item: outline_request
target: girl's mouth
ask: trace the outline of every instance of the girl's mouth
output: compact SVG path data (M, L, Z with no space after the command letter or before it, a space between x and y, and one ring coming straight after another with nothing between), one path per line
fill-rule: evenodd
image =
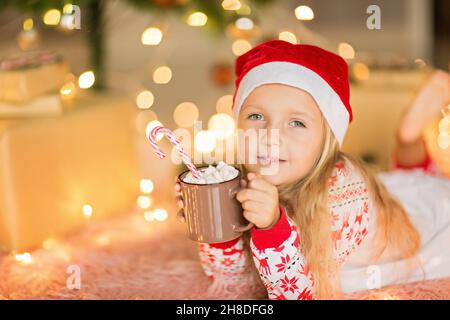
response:
M281 159L277 158L269 157L258 156L258 160L261 165L267 165L280 164L285 162L286 160Z

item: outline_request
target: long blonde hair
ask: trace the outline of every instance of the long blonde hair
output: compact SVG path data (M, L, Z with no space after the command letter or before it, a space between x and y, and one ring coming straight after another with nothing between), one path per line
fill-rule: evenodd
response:
M294 183L278 186L280 203L286 207L289 217L296 223L300 237L300 249L306 260L314 277L314 292L315 298L322 299L341 298L339 266L337 261L333 257L331 237L331 222L328 204L328 180L331 176L336 163L347 158L359 172L367 185L372 203L376 211L377 228L375 238L376 250L372 257L372 261L376 261L385 251L395 259L402 258L406 259L414 258L420 246L420 235L413 225L404 209L398 201L391 196L383 184L379 181L374 170L360 160L340 151L338 143L326 122L324 120L324 131L323 148L314 166L307 175Z

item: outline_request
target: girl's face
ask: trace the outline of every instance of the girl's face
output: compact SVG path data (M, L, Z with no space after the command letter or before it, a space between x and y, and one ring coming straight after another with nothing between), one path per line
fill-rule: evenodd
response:
M307 92L291 86L280 84L265 84L254 89L244 102L239 115L237 126L245 135L239 135L239 151L241 156L245 156L243 163L246 169L250 172L260 173L271 183L276 186L293 182L306 176L317 160L321 151L324 132L322 114L314 99ZM256 136L255 140L245 138L251 136L247 132L253 132Z

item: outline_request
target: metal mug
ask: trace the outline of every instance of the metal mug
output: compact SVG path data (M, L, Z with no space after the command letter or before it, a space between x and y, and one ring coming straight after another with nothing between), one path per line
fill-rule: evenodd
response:
M240 202L235 198L240 189L241 171L237 168L239 172L238 176L231 180L218 183L208 184L194 184L183 181L184 177L189 173L189 170L182 172L178 177L184 204L184 212L186 224L186 231L187 235L190 239L198 242L211 243L218 243L232 240L242 235L242 233L252 228L254 224L247 221L243 215L243 210ZM200 166L199 170L206 168Z

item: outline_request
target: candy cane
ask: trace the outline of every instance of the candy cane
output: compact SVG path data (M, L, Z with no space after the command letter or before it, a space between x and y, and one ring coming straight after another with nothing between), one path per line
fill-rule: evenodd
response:
M183 148L181 144L176 138L173 132L165 127L159 126L155 126L151 131L149 135L149 140L152 147L157 156L162 159L167 155L158 147L157 141L157 135L160 133L164 133L172 144L178 151L181 156L182 160L191 172L195 178L200 179L201 177L201 173L192 162L190 158Z

